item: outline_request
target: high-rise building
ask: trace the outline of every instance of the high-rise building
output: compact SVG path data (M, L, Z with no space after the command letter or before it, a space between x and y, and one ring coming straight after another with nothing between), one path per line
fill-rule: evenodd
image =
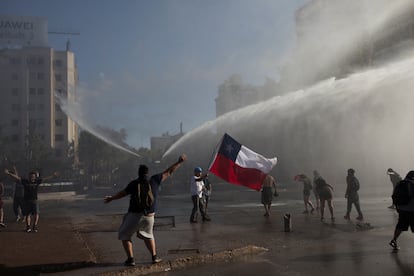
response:
M31 154L32 142L41 143L53 150L54 158L64 157L70 146L75 153L78 142L78 127L60 108L55 100L56 94L70 102L75 100L78 76L74 53L68 47L64 50L59 51L47 46L47 23L46 18L14 16L0 16L0 89L1 93L0 110L0 135L4 145L12 152L26 150L27 154Z

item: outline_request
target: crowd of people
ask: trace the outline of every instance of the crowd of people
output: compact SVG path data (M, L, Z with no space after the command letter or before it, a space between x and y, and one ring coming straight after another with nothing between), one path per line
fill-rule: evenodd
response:
M162 261L157 255L155 239L153 234L154 220L157 209L157 198L159 189L162 183L178 169L188 157L184 154L179 157L177 161L163 171L150 176L149 169L146 165L140 165L138 169L138 178L132 181L122 190L113 195L104 197L104 204L129 196L129 206L118 231L118 238L121 242L127 258L124 264L128 266L135 266L132 239L134 235L143 240L151 256L153 264ZM47 177L40 177L37 171L30 171L27 178L20 177L15 167L11 170L6 169L5 173L14 180L13 207L16 222L23 221L26 225L25 231L29 233L38 231L39 214L38 189L42 182L58 176L57 172ZM410 171L403 180L392 168L388 168L387 173L393 186L393 204L389 207L397 210L399 216L390 245L395 250L399 249L397 242L398 237L410 228L414 233L414 171ZM304 209L303 214L312 214L316 211L320 216L320 220L324 221L325 207L327 205L332 223L335 221L333 202L334 194L334 188L321 175L318 171L313 170L313 179L302 173L295 176L293 180L303 182L303 197ZM195 167L189 183L192 206L189 223L198 223L200 213L203 223L212 220L208 214L208 206L212 191L212 185L208 177L208 173L203 173L202 167ZM359 200L360 184L354 168L349 168L345 178L346 186L345 197L347 201L346 212L344 216L345 221L351 219L352 205L356 208L358 221L364 220ZM261 201L265 210L264 216L269 217L273 198L278 196L276 181L271 175L266 175L263 180L261 190ZM5 227L2 196L4 192L4 184L0 180L0 227ZM315 204L310 200L312 192L315 199ZM406 196L403 201L397 192Z

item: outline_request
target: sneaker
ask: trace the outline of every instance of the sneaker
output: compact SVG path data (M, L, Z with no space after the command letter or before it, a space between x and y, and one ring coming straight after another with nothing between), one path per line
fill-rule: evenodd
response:
M124 263L125 266L135 266L135 263L133 258L128 258Z
M345 215L344 218L346 220L350 220L350 216L349 215Z
M207 216L206 215L203 219L203 221L211 221L211 218Z
M32 232L32 228L31 230L30 226L26 226L26 232L28 233Z
M38 231L38 226L36 225L34 225L32 231L33 229L33 232L37 233Z
M362 221L363 220L363 216L360 216L356 217L356 219Z
M20 216L17 216L15 221L18 222L22 219L21 218Z
M394 250L399 250L400 248L397 243L396 240L394 240L394 239L390 241L389 244Z
M393 205L389 206L388 207L388 208L393 209L395 209L395 206Z
M6 224L4 222L0 222L0 226L4 228L6 227Z
M163 260L156 255L155 255L153 256L152 257L152 263L154 264L158 263L162 261Z

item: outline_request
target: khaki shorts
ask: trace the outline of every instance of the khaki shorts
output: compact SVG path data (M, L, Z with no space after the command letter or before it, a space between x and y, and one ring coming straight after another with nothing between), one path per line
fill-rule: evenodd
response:
M144 216L143 213L133 213L129 212L125 214L121 225L118 231L118 240L131 240L132 236L136 233L138 238L145 239L154 239L153 231L154 221L154 216Z

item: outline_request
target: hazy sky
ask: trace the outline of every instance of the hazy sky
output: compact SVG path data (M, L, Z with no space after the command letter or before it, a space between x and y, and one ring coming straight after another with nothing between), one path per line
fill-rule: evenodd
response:
M215 101L219 85L233 74L240 74L246 83L262 85L266 77L277 79L279 66L283 63L283 58L294 43L294 11L309 0L134 0L37 0L1 0L0 5L1 14L39 16L48 18L49 31L80 32L80 36L71 36L71 50L75 53L79 72L80 85L78 89L86 119L91 122L118 130L124 127L127 131L129 144L135 147L149 146L149 136L159 136L167 131L171 134L178 134L180 121L186 132L215 117ZM49 35L49 45L58 50L64 50L68 35Z

